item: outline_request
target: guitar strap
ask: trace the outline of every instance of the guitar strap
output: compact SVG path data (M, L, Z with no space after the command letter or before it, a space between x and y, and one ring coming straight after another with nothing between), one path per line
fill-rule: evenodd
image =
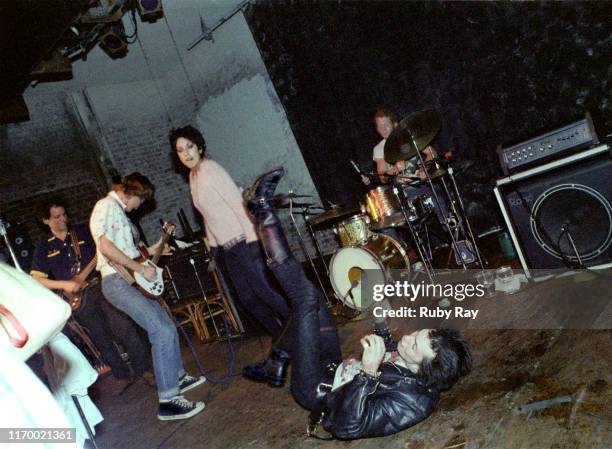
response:
M70 234L72 242L73 247L76 255L77 261L80 266L81 262L81 254L80 247L76 233L76 229L73 225L70 229Z

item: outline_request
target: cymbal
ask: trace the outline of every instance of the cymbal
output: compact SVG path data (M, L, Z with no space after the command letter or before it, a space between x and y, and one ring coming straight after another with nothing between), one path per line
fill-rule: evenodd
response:
M330 225L347 217L361 212L360 208L334 208L327 211L317 215L310 218L309 221L312 226L318 226L324 224Z
M295 194L294 192L290 192L287 194L279 194L274 196L269 199L274 202L279 202L286 201L291 199L313 197L310 195L305 195Z
M406 160L412 158L420 151L426 148L436 136L441 126L441 118L439 114L436 110L430 109L431 110L420 111L402 119L395 129L387 139L384 149L384 157L387 162L394 163L400 160Z
M448 167L447 161L440 159L433 159L425 163L425 166L428 171L429 175L432 179L435 179L445 175L447 172L446 168Z
M291 207L296 208L307 208L315 205L313 203L309 203L291 202L292 203L287 202L289 203L279 204L274 204L274 208L277 209L287 209Z

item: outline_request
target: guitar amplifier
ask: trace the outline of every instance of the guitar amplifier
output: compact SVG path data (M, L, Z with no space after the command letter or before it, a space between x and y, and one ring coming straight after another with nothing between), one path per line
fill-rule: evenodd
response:
M494 192L526 275L531 278L530 269L558 269L580 266L592 268L607 268L612 262L612 159L612 149L607 145L600 146L497 180Z
M198 244L176 252L167 262L164 269L165 287L168 302L174 304L184 300L191 299L202 296L202 288L207 295L216 291L216 285L212 276L208 271L209 257L203 244Z
M599 143L590 114L587 113L583 119L533 138L505 148L498 147L497 151L500 164L504 175L537 165L550 160L566 156L571 153Z

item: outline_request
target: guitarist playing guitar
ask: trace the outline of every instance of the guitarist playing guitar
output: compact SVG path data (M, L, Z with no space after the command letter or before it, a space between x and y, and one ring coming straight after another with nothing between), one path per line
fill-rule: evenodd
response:
M148 282L155 284L158 274L158 269L153 263L149 262L143 264L136 260L141 255L134 243L130 222L126 214L138 208L147 200L153 197L155 189L147 177L139 173L133 173L124 177L105 198L100 199L94 207L90 220L90 229L97 246L98 268L102 276L102 288L104 295L110 303L127 314L146 331L151 345L153 362L159 399L157 414L159 420L177 420L190 418L201 412L205 407L205 403L186 399L182 394L205 382L206 378L190 376L183 367L178 335L174 322L157 300L153 301L146 297L125 278L125 271L140 275ZM147 250L156 255L155 260L165 251L169 252L166 242L167 238L163 238ZM155 293L160 294L159 288L152 288Z
M99 274L94 270L96 262L96 247L86 222L70 226L63 199L52 197L45 200L37 215L50 231L37 245L33 257L31 275L44 286L52 290L61 291L64 298L68 300L73 308L73 319L88 330L89 337L101 355L102 362L110 366L114 377L127 382L132 376L129 367L122 358L115 341L119 342L128 354L135 375L140 376L146 373L151 367L151 361L147 349L147 345L130 319L109 304L102 294ZM79 340L78 336L73 334L68 326L64 330L68 337L78 344ZM100 362L92 360L93 365Z

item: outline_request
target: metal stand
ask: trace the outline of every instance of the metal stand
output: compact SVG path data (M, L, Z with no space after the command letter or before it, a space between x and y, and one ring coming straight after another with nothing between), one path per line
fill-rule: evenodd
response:
M325 269L326 276L329 277L329 269L327 263L326 263L318 242L316 235L309 220L309 207L305 207L302 212L303 219L309 232L311 238L315 246L315 247L319 261L321 262Z
M189 262L193 268L194 274L198 282L199 287L206 306L215 330L216 335L218 338L222 336L221 335L215 322L210 305L208 301L206 293L200 278L199 274L195 265L195 260L190 256ZM228 337L229 339L229 334Z
M102 366L106 365L106 364L102 357L100 352L88 335L86 327L81 326L75 319L73 315L68 319L67 324L70 329L82 342L87 348L91 352L92 356L96 358L98 362L98 366Z
M434 283L433 268L430 261L425 256L424 249L420 237L414 228L409 218L404 204L405 202L399 193L399 186L396 177L392 177L391 180L393 187L393 192L398 200L399 205L410 233L413 238L417 251L422 262L428 277L429 277L431 283Z
M298 237L298 240L302 249L302 250L314 272L321 290L323 294L326 299L327 305L330 306L331 304L328 297L321 279L314 263L307 249L301 233L297 225L293 212L293 199L289 197L289 214L293 225Z
M71 395L72 399L87 432L90 440L95 449L98 449L93 432L86 418L82 409L77 395Z
M461 212L462 217L466 224L467 230L475 251L481 268L484 269L484 266L481 254L478 247L476 239L473 233L473 231L466 212L465 211L464 205L454 177L454 172L453 168L449 165L447 172L451 180L454 190Z
M420 165L423 169L427 179L427 182L430 187L433 196L435 201L436 206L441 211L441 203L437 193L434 188L433 181L430 175L428 170L426 169L425 162L422 155L420 150L417 145L413 135L411 135L412 142L414 146L417 150L417 156ZM455 238L450 227L447 218L442 225L447 227L446 228L451 238L453 248L456 254L459 254L459 249ZM461 258L461 263L464 270L467 270L467 267Z
M21 267L15 254L9 239L4 221L0 217L0 234L3 238L8 249L11 257L14 263L14 267L19 271L23 272L23 269Z

